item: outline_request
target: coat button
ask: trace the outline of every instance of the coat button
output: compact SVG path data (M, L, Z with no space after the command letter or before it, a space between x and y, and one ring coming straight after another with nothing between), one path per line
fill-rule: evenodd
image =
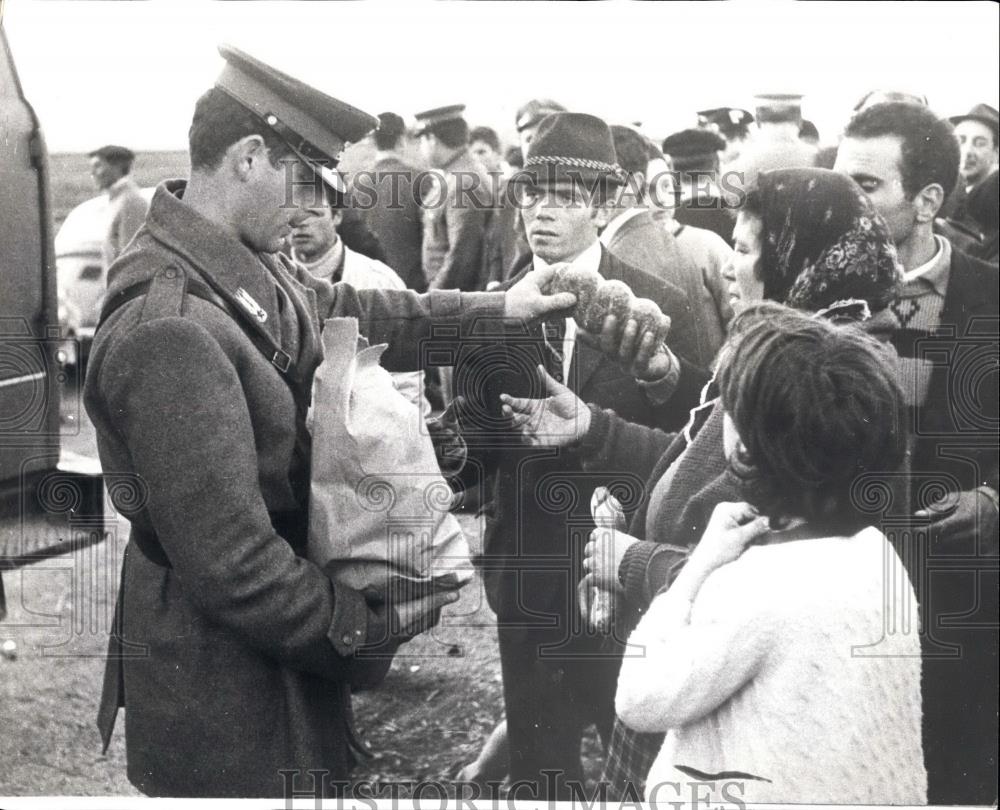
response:
M167 267L163 275L168 279L173 279L178 276L178 272L176 268L172 267Z
M353 644L354 640L352 635L346 632L342 637L342 642L345 646L349 646Z

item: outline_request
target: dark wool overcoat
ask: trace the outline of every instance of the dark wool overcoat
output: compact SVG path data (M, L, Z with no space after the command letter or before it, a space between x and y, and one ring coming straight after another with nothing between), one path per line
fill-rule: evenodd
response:
M286 786L281 770L295 770L297 791L311 788L309 769L325 770L331 779L343 779L352 763L349 690L377 683L388 668L388 658L363 660L354 650L384 638L384 624L358 592L333 585L321 570L304 558L304 511L308 489L309 447L298 402L308 402L313 373L321 358L320 328L325 317L354 316L371 342L391 344L382 361L392 370L416 369L432 322L462 327L460 312L502 315L503 295L484 294L471 298L458 292L363 291L319 281L281 256L256 254L182 202L184 183L174 181L157 189L146 223L112 269L108 300L140 282L153 280L148 292L126 302L110 315L96 335L85 388L86 408L96 427L101 461L109 480L133 480L131 496L118 504L132 523L119 604L121 660L109 660L99 722L107 744L118 705L124 705L129 780L148 795L279 797ZM247 324L234 317L242 310L293 360L289 382L249 337ZM191 293L200 278L222 299L213 303Z

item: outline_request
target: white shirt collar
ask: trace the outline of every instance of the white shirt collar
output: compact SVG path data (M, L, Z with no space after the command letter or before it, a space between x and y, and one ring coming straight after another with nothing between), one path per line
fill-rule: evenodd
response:
M607 225L600 235L599 239L606 247L609 246L611 241L617 233L629 220L642 213L645 209L641 207L633 207L623 212L617 216Z
M903 278L905 282L909 282L921 277L937 267L939 262L944 258L942 254L944 250L949 249L950 255L950 244L940 236L936 234L934 236L936 249L932 257L925 263L917 267L903 273Z

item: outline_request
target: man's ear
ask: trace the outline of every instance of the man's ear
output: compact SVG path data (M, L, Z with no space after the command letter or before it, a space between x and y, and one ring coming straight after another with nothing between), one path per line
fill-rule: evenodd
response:
M335 228L339 228L343 220L344 215L342 209L337 208L333 208L331 212L331 217L333 224Z
M633 199L636 204L644 203L646 196L647 183L646 172L638 171L631 174L628 181L627 192Z
M262 137L257 134L252 134L242 138L234 143L227 149L226 158L234 173L242 182L249 180L256 165L259 161L268 159L266 146Z
M917 221L925 223L934 221L946 198L942 185L935 183L931 183L919 191L914 200Z
M610 197L602 202L596 202L593 206L591 214L592 221L596 224L599 232L605 228L614 218L616 211L616 197Z

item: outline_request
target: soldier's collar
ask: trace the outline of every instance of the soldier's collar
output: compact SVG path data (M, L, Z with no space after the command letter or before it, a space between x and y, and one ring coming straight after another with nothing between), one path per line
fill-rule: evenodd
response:
M262 259L239 240L183 202L183 193L187 184L185 180L172 180L161 184L154 194L145 225L155 240L184 259L200 274L209 277L213 287L223 298L252 315L275 340L280 343L279 311L275 280Z

